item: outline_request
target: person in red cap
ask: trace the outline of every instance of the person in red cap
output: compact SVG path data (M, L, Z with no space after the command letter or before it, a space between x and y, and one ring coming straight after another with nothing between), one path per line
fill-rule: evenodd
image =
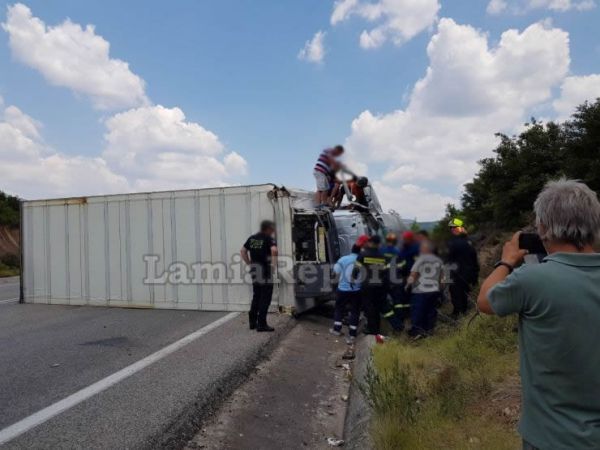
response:
M365 234L364 234L360 236L359 236L356 242L356 245L361 248L363 248L369 240L369 236Z

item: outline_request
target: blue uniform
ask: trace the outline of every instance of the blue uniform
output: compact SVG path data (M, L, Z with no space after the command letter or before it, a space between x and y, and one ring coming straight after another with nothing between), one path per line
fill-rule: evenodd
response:
M414 264L415 260L418 256L420 251L420 247L418 243L414 243L410 244L404 245L400 251L399 259L403 260L405 263L404 270L407 276L409 274Z
M337 332L341 332L342 326L342 320L347 308L350 307L349 333L351 337L356 337L360 315L360 311L362 300L360 289L362 284L358 281L353 281L352 275L358 254L352 253L342 257L336 262L333 270L339 278L335 304L333 329Z
M396 257L396 258L400 256L400 251L398 247L393 245L389 245L388 246L384 246L381 250L385 257L391 260Z
M358 257L357 253L351 253L351 254L341 257L336 263L333 270L339 278L338 287L338 291L349 292L355 292L360 290L361 286L360 281L352 281L352 274L355 263Z

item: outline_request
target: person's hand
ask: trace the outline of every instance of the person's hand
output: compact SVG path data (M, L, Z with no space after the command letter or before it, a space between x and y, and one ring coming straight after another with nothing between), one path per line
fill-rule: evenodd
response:
M519 249L519 237L521 233L520 231L513 235L512 239L504 244L501 260L506 263L510 264L511 266L515 267L522 263L524 259L525 255L527 255L527 250Z

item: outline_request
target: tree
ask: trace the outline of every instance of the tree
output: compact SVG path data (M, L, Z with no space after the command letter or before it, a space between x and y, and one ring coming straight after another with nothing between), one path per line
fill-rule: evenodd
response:
M8 195L0 191L0 226L4 225L13 228L19 227L20 218L19 209L19 199L16 197Z
M494 151L495 156L480 161L480 170L471 182L466 184L461 204L465 219L472 229L483 229L492 228L502 230L510 230L524 226L532 220L532 206L535 199L548 181L562 176L584 180L593 190L600 191L600 99L593 104L585 103L579 107L571 119L563 124L551 122L544 124L533 120L520 135L511 137L499 133L500 143Z
M585 103L579 106L571 119L564 124L563 128L567 144L564 162L565 173L571 178L579 179L586 183L589 187L597 192L600 192L600 98L594 103Z

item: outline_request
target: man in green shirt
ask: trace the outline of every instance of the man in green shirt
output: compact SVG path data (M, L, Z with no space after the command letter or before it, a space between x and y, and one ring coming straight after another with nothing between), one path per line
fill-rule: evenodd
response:
M538 197L534 206L538 231L548 253L542 264L526 264L513 271L522 261L527 251L519 249L519 232L505 244L501 260L482 286L477 304L482 312L502 316L519 313L519 333L520 361L523 395L522 414L519 429L524 441L524 449L556 450L571 449L600 449L600 254L594 252L593 246L600 230L600 205L597 195L584 184L574 181L561 180L548 184Z

